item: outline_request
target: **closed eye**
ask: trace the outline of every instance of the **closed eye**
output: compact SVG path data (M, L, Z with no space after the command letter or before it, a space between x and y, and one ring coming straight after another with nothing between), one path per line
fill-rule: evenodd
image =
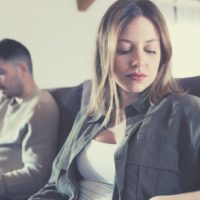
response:
M148 49L144 51L148 52L147 53L151 54L155 54L158 53L154 50L152 50L150 49L151 50Z
M130 53L132 50L133 49L129 49L123 50L125 49L117 49L117 53L122 55Z

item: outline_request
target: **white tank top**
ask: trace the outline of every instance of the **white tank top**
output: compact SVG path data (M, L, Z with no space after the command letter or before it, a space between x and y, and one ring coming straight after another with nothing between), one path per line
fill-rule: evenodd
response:
M77 166L80 173L83 178L80 182L80 196L79 200L111 200L112 197L113 187L115 176L114 153L117 147L117 144L111 144L107 143L99 142L95 140L92 140L77 157Z

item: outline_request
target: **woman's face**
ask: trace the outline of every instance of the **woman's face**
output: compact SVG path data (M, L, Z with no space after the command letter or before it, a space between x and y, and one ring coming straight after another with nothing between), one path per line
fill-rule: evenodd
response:
M117 45L117 49L115 57L114 73L114 77L119 89L120 95L127 97L127 95L130 97L135 97L139 93L143 91L152 84L155 79L157 75L161 56L160 44L159 37L154 26L151 21L146 18L141 16L134 19L127 25L123 31L119 36Z

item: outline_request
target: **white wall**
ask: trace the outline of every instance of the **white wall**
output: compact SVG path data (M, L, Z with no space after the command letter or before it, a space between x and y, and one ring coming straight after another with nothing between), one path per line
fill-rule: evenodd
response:
M26 45L31 52L34 65L34 72L35 78L39 86L45 88L66 86L70 86L78 84L91 76L91 70L93 63L93 56L96 33L99 22L106 9L114 0L96 0L86 12L78 12L75 0L0 0L0 38L13 38L20 41ZM179 39L178 43L182 46L178 50L182 49L182 51L197 54L197 48L194 53L192 49L187 49L188 45L184 45L185 40L189 41L192 37L188 36L188 31L184 31L185 29L181 32L182 41L179 36L175 36ZM200 75L200 64L197 60L195 68L199 68L195 74ZM183 63L187 57L179 53L177 57L179 56ZM200 37L196 37L196 44L200 45ZM185 62L190 64L190 60ZM188 73L184 73L183 76Z
M98 0L85 12L81 12L77 10L76 0L0 0L0 38L13 38L18 40L25 44L31 52L34 65L34 75L37 82L40 87L52 87L69 86L77 84L90 77L91 75L91 67L93 63L93 52L97 28L99 21L103 14L106 8L110 5L113 0Z

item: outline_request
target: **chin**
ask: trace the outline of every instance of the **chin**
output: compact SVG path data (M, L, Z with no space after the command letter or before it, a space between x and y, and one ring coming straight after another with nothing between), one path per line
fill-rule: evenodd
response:
M127 93L132 94L138 94L142 92L148 88L150 86L147 84L138 84L136 83L131 85L129 84L130 85L126 84L120 86L122 87L119 86L120 89L121 87L121 90Z
M135 93L140 93L144 91L147 87L135 87L133 88L132 88L128 90L129 92L134 94Z

